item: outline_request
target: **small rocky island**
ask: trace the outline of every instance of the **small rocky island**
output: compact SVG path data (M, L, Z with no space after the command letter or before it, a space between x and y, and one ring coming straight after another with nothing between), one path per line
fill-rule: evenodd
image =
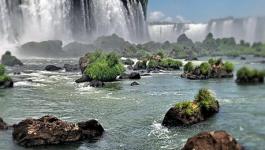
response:
M239 144L238 143L234 137L228 133L224 131L213 131L209 132L203 132L198 134L193 137L189 138L187 142L182 150L243 150L244 148Z
M13 80L10 78L12 77L10 77L6 74L5 67L4 65L0 64L0 88L12 88L13 86Z
M2 54L1 62L2 64L8 66L12 67L17 65L19 66L23 66L23 63L18 59L14 56L13 57L10 51L6 51L6 52L3 56Z
M90 120L85 122L73 123L63 121L53 116L45 116L39 119L28 119L24 120L17 124L13 125L14 130L13 133L13 138L16 142L18 144L25 147L28 147L44 145L51 145L67 143L75 142L83 140L96 140L103 135L104 131L103 127L99 123L98 121L94 120Z
M195 66L192 62L188 62L184 67L184 72L181 76L182 78L186 78L192 80L204 80L212 78L232 78L233 76L234 65L230 62L226 61L225 63L220 59L215 60L210 58L208 62L204 62L200 65L199 66Z
M264 83L265 71L263 71L247 67L244 67L240 68L237 72L237 77L236 82L239 84L255 84Z
M165 116L162 124L167 127L181 126L186 125L191 125L204 121L215 114L219 112L219 103L216 99L214 95L210 90L206 89L200 89L194 101L190 101L178 103L167 112Z

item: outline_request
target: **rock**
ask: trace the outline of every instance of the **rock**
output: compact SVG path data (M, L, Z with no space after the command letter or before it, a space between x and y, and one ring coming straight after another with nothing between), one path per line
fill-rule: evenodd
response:
M96 49L98 49L95 46L87 44L77 42L73 42L68 44L63 47L63 51L67 53L68 56L76 57L80 57L81 56L89 51L92 52Z
M48 40L50 41L36 42L29 42L22 45L19 49L19 53L24 56L29 56L42 57L62 57L66 55L64 51L62 49L62 45L63 45L62 41L56 40Z
M54 65L49 65L45 67L45 70L48 71L57 71L63 69Z
M0 118L0 130L4 130L8 129L8 125L4 122L2 118Z
M0 88L4 89L7 88L13 88L14 84L14 83L12 79L8 77L7 79L0 81Z
M134 70L143 70L147 69L147 65L145 64L148 62L144 61L138 61L135 65L133 69Z
M101 81L95 80L94 80L90 82L90 86L93 87L100 88L105 86L105 83Z
M125 73L120 76L119 75L119 79L129 79L136 80L141 79L141 77L140 73L136 72L131 72L133 73L127 74Z
M74 142L82 140L92 140L97 138L103 135L104 131L103 127L95 120L91 120L86 122L74 123L66 122L59 119L53 116L45 116L39 119L28 119L24 120L19 123L14 125L13 138L19 145L26 147L38 146L43 145L50 145L67 143Z
M162 124L167 127L181 126L186 125L190 125L198 123L205 120L204 119L204 118L200 111L197 112L192 115L188 115L184 113L182 109L178 109L174 107L172 107L166 114L163 120Z
M242 56L239 58L242 60L246 60L246 57Z
M141 85L137 82L133 82L132 81L131 86L134 86Z
M231 135L224 131L213 131L209 132L203 132L191 138L190 137L182 150L243 150L244 148L239 144L238 143L235 138L234 139Z
M65 68L66 72L74 72L79 71L80 68L79 67L76 63L76 65L66 64L65 64L63 68Z
M89 82L93 80L89 77L85 75L81 75L83 76L75 81L76 83L80 83Z
M219 103L215 98L213 94L208 90L206 89L201 89L196 97L197 98L193 101L184 102L178 103L173 107L169 109L164 118L162 124L163 125L167 127L183 126L188 125L192 125L206 120L214 115L219 112L219 107L220 109Z
M131 66L134 65L134 61L130 59L124 59L126 60L122 60L123 64Z
M79 59L79 67L81 70L82 74L83 74L85 70L89 63L89 57L90 53L87 53L87 54Z
M133 70L133 66L130 65L128 66L127 67L128 70Z
M15 65L19 66L23 66L23 63L18 59L14 56L12 56L11 52L7 51L2 57L1 59L1 63L4 65L9 66L13 67L11 66L17 66Z

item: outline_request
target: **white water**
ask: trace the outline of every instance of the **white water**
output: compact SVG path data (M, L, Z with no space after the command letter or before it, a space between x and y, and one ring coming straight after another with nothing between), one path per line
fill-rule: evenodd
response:
M6 45L11 45L20 44L31 41L60 40L67 42L75 40L80 41L93 41L98 37L104 35L110 35L115 33L129 41L136 42L144 41L148 39L148 32L142 5L135 0L127 4L128 11L121 0L41 0L21 0L21 3L17 0L8 1L4 0L0 0L0 49L6 49Z
M216 38L233 37L238 41L243 40L251 43L256 42L265 42L265 27L264 25L265 21L265 17L250 17L248 18L243 18L239 19L229 18L225 19L213 20L208 23L200 23L178 24L155 24L149 25L149 31L151 39L155 41L172 41L172 42L176 41L179 36L184 33L190 38L194 41L203 41L207 34L211 32Z

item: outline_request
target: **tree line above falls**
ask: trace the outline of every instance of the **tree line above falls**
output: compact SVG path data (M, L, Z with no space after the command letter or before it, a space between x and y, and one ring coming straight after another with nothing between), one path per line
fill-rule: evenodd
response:
M77 57L81 56L85 53L92 52L96 50L111 51L115 51L125 57L133 57L140 58L148 56L160 52L162 52L166 55L170 56L174 58L191 58L203 56L221 56L223 55L236 57L242 55L253 55L258 56L265 57L265 43L255 43L251 44L242 40L238 44L234 38L214 38L210 32L202 42L194 42L190 39L184 34L180 35L176 42L168 42L160 43L151 41L143 44L133 44L114 34L110 36L104 36L100 37L91 44L75 42L70 43L64 46L62 41L54 41L32 42L26 43L18 48L18 52L22 55L28 56L47 57Z

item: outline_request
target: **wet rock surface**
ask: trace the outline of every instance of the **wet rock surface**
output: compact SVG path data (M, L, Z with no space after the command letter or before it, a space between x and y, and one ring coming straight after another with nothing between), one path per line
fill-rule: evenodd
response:
M190 137L182 150L243 150L243 147L239 144L238 143L235 138L234 139L231 135L224 131L214 131L210 132L203 132L191 138Z
M28 147L44 145L50 145L66 143L74 142L82 140L95 140L99 137L103 135L104 131L103 127L95 120L91 120L86 122L72 123L61 120L53 116L45 116L39 119L28 119L24 120L19 123L14 125L13 138L16 142L18 144L25 147Z

